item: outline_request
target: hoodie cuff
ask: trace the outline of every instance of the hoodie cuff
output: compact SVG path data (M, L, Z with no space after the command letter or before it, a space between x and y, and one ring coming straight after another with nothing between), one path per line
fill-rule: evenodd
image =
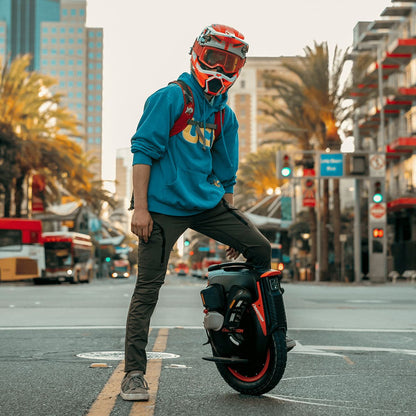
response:
M133 165L139 164L150 165L151 167L152 163L152 158L148 156L143 153L139 152L135 152L133 155Z
M233 190L234 190L234 186L232 185L225 187L224 188L225 193L234 193Z

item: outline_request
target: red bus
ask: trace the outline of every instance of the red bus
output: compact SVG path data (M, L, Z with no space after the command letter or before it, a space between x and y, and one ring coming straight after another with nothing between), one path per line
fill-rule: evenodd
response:
M45 255L42 243L42 224L40 220L25 219L19 218L0 218L0 281L11 281L40 278L44 274L45 268Z
M94 247L90 235L74 232L63 231L61 232L53 232L43 233L43 241L45 252L45 257L46 267L44 279L57 282L68 281L72 283L84 282L88 283L93 279L94 273Z

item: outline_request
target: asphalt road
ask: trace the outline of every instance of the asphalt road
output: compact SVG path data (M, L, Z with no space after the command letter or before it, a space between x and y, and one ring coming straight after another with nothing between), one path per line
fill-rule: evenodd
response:
M151 400L147 403L124 402L118 395L122 369L124 326L129 301L134 285L134 280L97 280L88 285L58 285L0 284L0 416L105 416L146 415L165 416L184 415L188 416L228 414L263 415L415 415L416 411L414 388L416 384L416 286L408 283L377 285L316 284L312 283L286 284L285 300L291 336L297 340L298 345L289 355L285 375L276 388L262 397L243 396L233 391L221 378L214 365L200 358L210 353L202 326L203 315L198 291L206 284L196 278L169 276L161 292L160 301L153 318L149 342L149 366L147 375L151 389Z

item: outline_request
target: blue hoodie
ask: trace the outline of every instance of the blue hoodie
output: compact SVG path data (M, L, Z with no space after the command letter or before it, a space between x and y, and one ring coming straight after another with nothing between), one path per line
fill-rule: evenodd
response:
M143 164L152 165L148 190L148 211L169 215L180 216L193 215L214 207L218 204L225 193L232 193L238 167L238 124L235 114L227 104L227 94L216 96L209 102L205 97L201 87L191 74L184 73L178 78L190 85L194 97L195 107L193 119L203 123L215 123L215 113L225 108L224 120L220 137L214 142L214 130L209 128L200 128L204 132L205 142L199 138L194 125L189 125L179 134L169 137L170 130L183 111L184 103L182 89L176 84L171 84L157 91L148 98L136 132L131 140L131 150L133 154L133 164Z

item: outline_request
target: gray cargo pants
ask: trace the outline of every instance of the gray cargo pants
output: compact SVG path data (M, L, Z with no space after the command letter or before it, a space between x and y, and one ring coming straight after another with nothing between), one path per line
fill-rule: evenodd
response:
M147 362L145 349L147 345L150 320L158 299L159 291L164 281L170 253L175 243L188 227L237 250L246 258L248 262L263 270L270 268L271 254L271 247L269 242L249 220L238 210L223 200L216 207L199 214L191 216L169 216L155 213L151 213L154 222L152 234L147 243L140 241L138 252L138 275L127 318L125 346L125 371L140 370L145 372Z

